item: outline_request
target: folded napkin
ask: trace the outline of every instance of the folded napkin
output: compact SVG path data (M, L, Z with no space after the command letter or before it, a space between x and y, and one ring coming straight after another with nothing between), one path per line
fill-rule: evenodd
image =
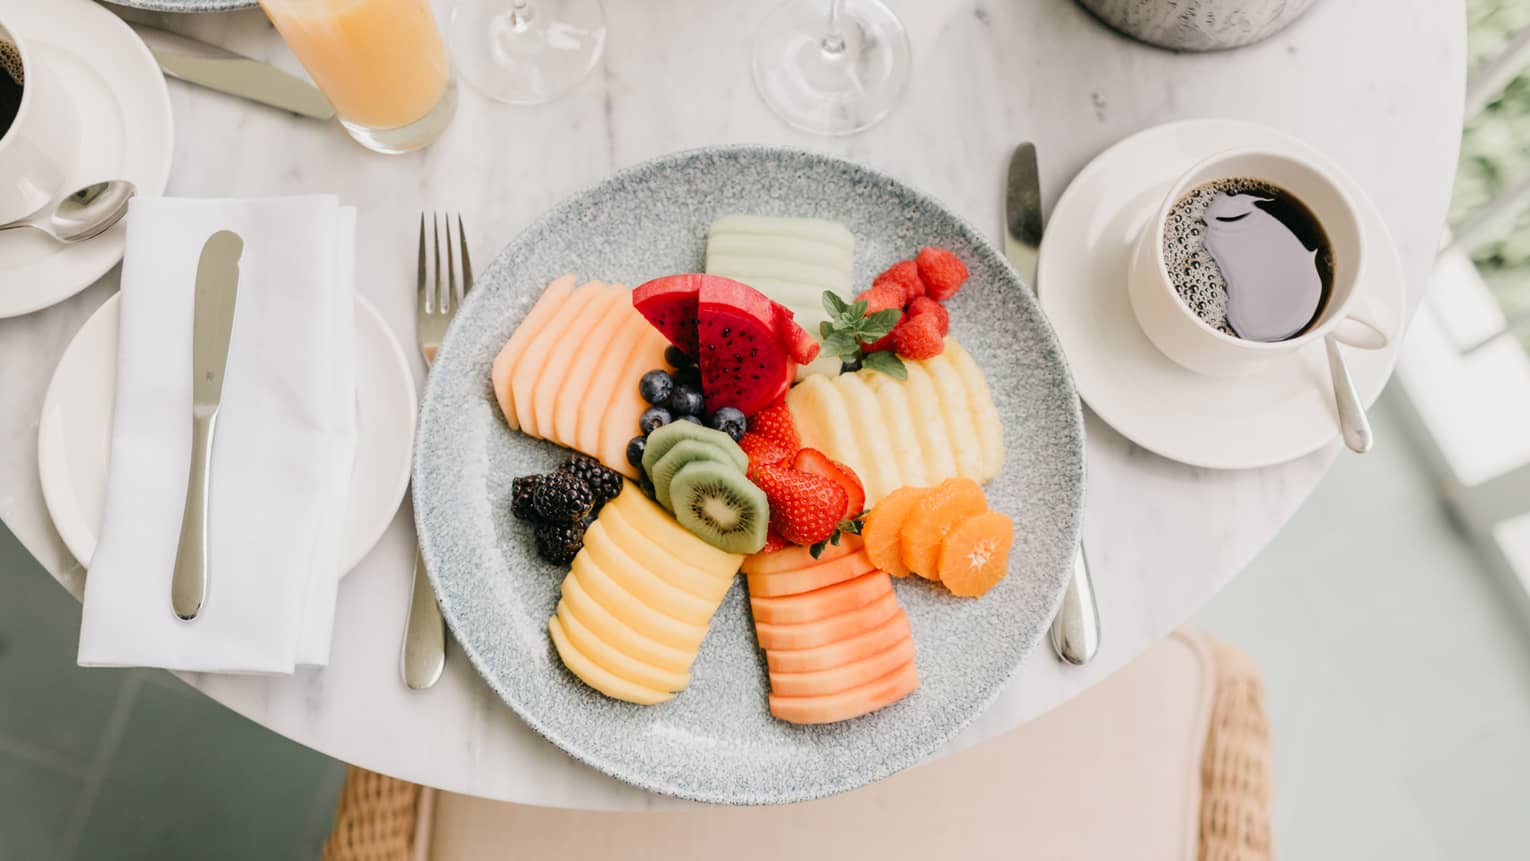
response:
M78 660L84 666L150 666L181 670L247 673L291 673L297 665L324 665L328 658L355 441L353 348L355 213L331 196L260 200L136 199L130 206L122 277L116 403L105 510L98 546L88 568ZM191 448L191 362L195 272L205 239L222 228L237 232L244 241L232 334L211 463L208 594L198 618L182 622L170 609L170 585L184 503Z

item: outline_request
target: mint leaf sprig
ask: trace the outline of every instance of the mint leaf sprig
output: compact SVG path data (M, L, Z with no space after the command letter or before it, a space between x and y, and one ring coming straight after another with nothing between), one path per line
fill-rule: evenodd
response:
M839 357L843 365L856 365L881 372L899 380L907 379L906 369L901 359L892 351L864 352L863 347L876 341L890 333L902 316L902 310L890 308L867 314L869 303L863 299L848 303L831 291L823 291L822 302L830 320L821 323L822 353Z

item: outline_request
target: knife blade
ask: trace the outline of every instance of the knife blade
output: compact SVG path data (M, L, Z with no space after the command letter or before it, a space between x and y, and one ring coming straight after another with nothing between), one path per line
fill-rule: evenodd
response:
M183 620L195 619L204 603L208 577L207 523L211 457L221 399L238 290L239 264L244 242L236 232L221 230L211 235L203 245L196 272L192 336L192 446L185 503L171 586L172 609Z
M1028 141L1017 146L1009 162L1005 192L1005 255L1033 292L1039 290L1036 278L1043 227L1038 161L1035 146ZM1081 543L1073 560L1073 571L1050 630L1050 641L1056 654L1064 661L1077 665L1085 664L1097 654L1100 638L1100 624L1098 608L1083 548Z
M145 43L164 72L169 76L211 89L315 119L327 120L334 117L335 111L320 91L312 84L268 64L193 38L131 20L128 24Z

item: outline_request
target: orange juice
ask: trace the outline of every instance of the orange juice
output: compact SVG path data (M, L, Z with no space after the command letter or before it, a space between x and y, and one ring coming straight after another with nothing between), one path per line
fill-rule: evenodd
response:
M260 0L261 5L288 45L345 122L376 130L404 127L426 116L441 103L451 78L447 53L427 0Z

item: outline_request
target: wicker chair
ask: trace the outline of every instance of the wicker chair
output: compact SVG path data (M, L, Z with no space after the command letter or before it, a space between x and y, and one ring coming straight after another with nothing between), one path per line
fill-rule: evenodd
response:
M1193 638L1211 659L1214 688L1210 691L1206 737L1200 757L1198 857L1202 861L1269 861L1272 857L1270 814L1272 773L1269 724L1258 669L1246 654L1202 634L1176 634L1183 638ZM334 828L324 851L325 861L407 861L426 858L428 836L420 833L431 826L434 793L415 784L352 767L337 806ZM546 810L545 816L600 816ZM963 857L957 850L950 857Z

